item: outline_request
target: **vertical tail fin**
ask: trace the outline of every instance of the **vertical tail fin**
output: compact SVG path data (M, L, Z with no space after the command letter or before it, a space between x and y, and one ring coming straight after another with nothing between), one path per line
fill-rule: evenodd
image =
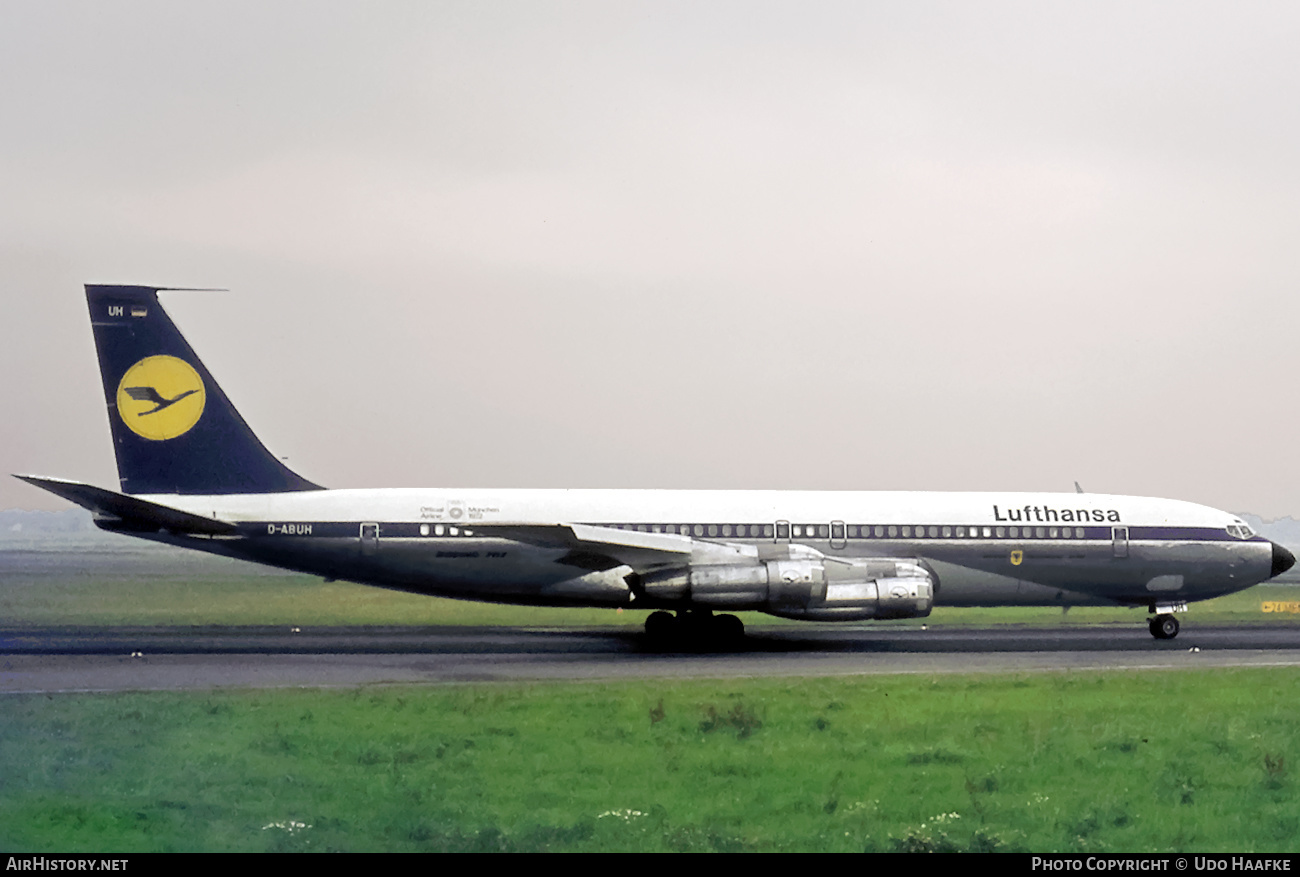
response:
M122 489L127 494L203 494L268 493L321 489L287 468L267 450L244 421L158 302L156 287L87 285L86 290Z

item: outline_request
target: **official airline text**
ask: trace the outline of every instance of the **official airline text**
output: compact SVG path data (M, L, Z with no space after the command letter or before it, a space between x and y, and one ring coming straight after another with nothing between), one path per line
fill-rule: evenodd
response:
M1059 509L1043 506L1027 506L1003 510L996 504L993 507L995 522L1037 522L1041 523L1060 522L1121 522L1118 510L1086 509Z

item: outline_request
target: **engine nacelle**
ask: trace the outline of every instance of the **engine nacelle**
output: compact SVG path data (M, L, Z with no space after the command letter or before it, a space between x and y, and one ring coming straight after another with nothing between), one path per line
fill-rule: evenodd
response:
M642 575L640 584L646 596L658 601L732 610L756 610L783 617L811 620L843 620L924 617L931 613L936 584L931 574L916 561L888 558L843 560L807 550L802 554L738 564L697 564Z

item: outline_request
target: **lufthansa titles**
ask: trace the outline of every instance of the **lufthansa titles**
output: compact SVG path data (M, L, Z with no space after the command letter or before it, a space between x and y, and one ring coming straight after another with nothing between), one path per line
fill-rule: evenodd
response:
M1058 509L1050 507L1026 505L1022 507L1002 510L996 503L993 507L994 517L996 522L1055 523L1095 522L1099 523L1114 522L1121 522L1119 511L1112 509Z

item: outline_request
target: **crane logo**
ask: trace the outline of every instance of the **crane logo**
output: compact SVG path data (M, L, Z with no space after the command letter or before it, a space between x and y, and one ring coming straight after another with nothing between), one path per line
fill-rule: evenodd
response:
M116 398L118 415L130 430L148 440L161 441L178 437L189 431L199 421L205 406L205 388L197 370L182 360L168 355L155 355L137 361L120 380Z

